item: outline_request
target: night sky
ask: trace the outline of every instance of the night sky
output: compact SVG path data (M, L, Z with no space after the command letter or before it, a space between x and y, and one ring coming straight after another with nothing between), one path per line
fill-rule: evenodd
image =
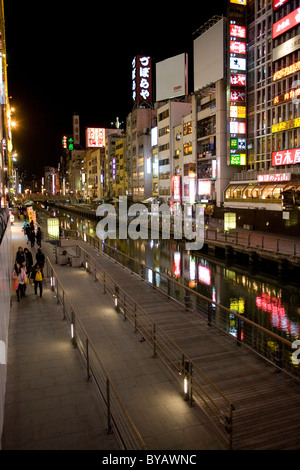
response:
M61 152L61 138L64 133L72 133L72 117L74 113L79 114L81 126L81 144L85 145L84 132L85 126L110 127L118 115L122 122L132 110L131 87L131 63L134 55L145 54L150 55L155 63L186 51L189 55L190 70L193 59L193 32L215 14L226 14L226 1L214 1L210 10L204 10L203 2L198 2L199 6L195 7L195 1L186 5L170 3L170 12L161 12L162 2L140 2L133 5L98 1L87 1L77 2L66 0L46 2L35 1L5 0L6 39L8 71L8 88L11 104L16 110L14 118L18 125L13 134L13 145L19 156L19 169L26 169L30 180L32 174L42 177L45 165L57 166Z

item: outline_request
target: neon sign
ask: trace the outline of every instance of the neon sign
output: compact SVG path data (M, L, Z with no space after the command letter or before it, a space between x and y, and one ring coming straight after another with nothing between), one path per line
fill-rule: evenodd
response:
M296 63L282 69L274 73L273 77L273 81L279 80L280 79L297 72L300 70L300 61L296 62Z
M230 133L233 134L246 134L246 123L244 122L232 121L234 122L230 122Z
M296 149L293 149L274 152L272 154L272 165L275 166L284 165L295 164L300 163L300 148Z
M272 129L271 127L272 133L274 133L300 127L300 118L296 118L291 120L282 122L272 125Z
M176 175L171 177L171 184L174 201L181 201L181 186L180 181L181 183L181 177L178 175Z
M274 11L280 7L288 1L289 0L273 0L273 11Z
M291 174L285 173L281 173L277 174L270 174L258 175L258 182L283 182L291 180Z
M152 102L152 62L151 57L147 56L136 56L132 62L132 97L134 102Z
M274 97L273 102L274 105L281 104L281 103L289 101L296 97L299 97L300 95L300 88L296 88L298 89L292 90L279 96Z
M235 106L230 106L230 117L237 118L246 118L246 107L244 106L237 106L233 105Z
M246 44L242 42L236 41L230 41L230 51L231 53L240 54L246 54Z
M246 94L244 91L236 90L231 89L230 92L230 101L237 102L245 102L246 100Z
M231 24L230 27L230 36L232 37L236 37L245 39L246 37L246 29L244 26L240 26Z
M87 131L87 147L91 148L98 148L105 147L105 129L101 128L88 128Z
M274 39L300 23L300 8L298 8L280 20L273 24L273 39Z
M231 74L230 77L230 84L234 86L245 86L246 84L246 75L244 74Z

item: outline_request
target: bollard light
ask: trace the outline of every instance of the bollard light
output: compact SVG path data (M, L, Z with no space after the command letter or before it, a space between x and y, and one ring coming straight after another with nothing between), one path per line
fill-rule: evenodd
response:
M118 306L118 298L117 294L113 294L115 307L117 310Z
M51 277L50 279L50 283L51 287L54 287L55 285L55 277Z
M74 326L72 322L71 327L71 339L74 340Z
M188 393L188 379L185 375L184 380L184 392L185 398L187 397Z

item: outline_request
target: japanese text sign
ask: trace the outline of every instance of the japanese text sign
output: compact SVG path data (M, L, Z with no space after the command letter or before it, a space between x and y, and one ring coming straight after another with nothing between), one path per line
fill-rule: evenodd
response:
M134 102L152 102L152 62L151 57L147 56L136 56L132 62L132 97Z

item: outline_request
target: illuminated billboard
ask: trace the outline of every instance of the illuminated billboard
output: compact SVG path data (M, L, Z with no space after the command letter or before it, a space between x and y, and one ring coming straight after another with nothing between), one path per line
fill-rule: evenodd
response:
M300 69L300 61L297 62L280 70L275 72L273 76L273 81L275 81L290 75L299 71Z
M230 36L232 37L236 37L245 39L246 37L246 29L244 26L240 26L235 24L231 24L230 27Z
M132 62L132 98L134 103L141 102L152 102L152 61L151 57L147 56L136 56Z
M273 0L273 10L276 10L277 9L286 3L289 0Z
M181 177L178 175L176 175L171 177L171 182L172 194L174 201L176 201L180 202L181 200Z
M232 3L244 6L247 5L247 0L230 0L230 3Z
M230 85L236 86L240 86L245 87L246 85L246 75L244 74L231 74L230 77Z
M298 149L292 149L274 152L272 154L272 166L286 165L295 164L299 164L300 162L300 148L296 148Z
M105 147L105 143L106 133L104 128L87 128L86 133L86 140L87 148L100 148Z
M230 52L236 54L246 54L246 43L238 41L230 41Z
M237 106L233 105L235 106L230 106L230 117L235 118L241 118L245 119L246 117L246 107L244 106Z
M300 8L298 8L280 20L273 24L273 39L284 33L290 29L296 26L300 23Z
M240 70L245 71L246 69L246 59L242 58L230 57L230 70Z

